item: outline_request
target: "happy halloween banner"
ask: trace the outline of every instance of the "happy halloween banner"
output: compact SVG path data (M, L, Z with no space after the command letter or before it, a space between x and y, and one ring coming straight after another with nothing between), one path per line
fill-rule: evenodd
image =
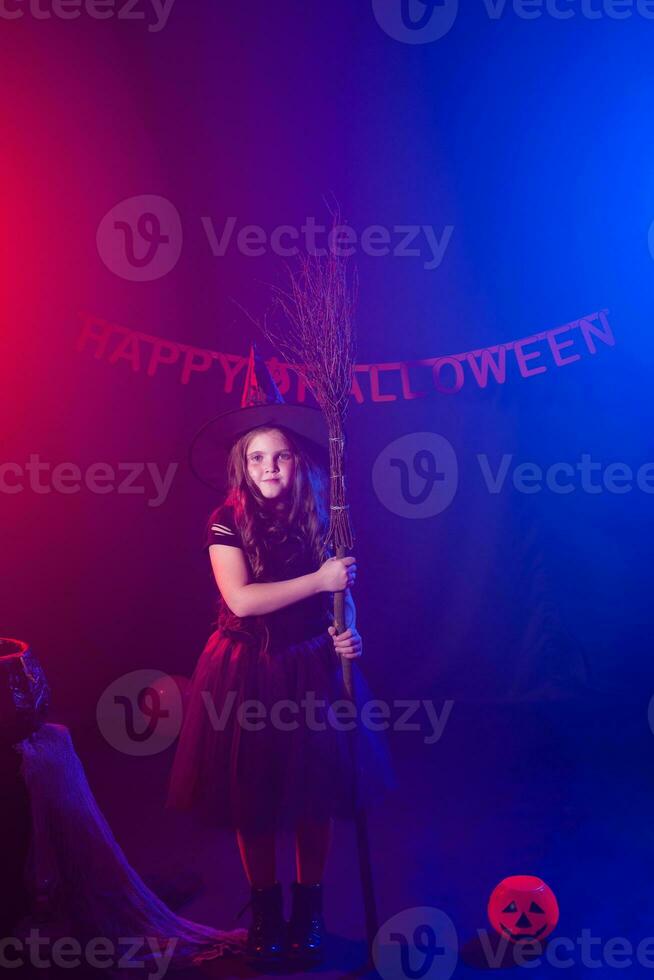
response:
M607 316L609 310L602 310L566 324L517 340L465 352L417 360L355 364L351 396L359 403L418 399L436 391L442 394L456 394L468 383L485 389L491 379L498 384L504 384L512 374L526 378L565 366L597 352L596 341L606 346L615 347L615 340ZM137 331L88 314L81 314L82 326L77 343L77 351L92 349L94 357L115 365L125 361L132 371L153 377L162 369L174 372L181 384L187 384L196 376L217 369L221 372L224 393L232 393L236 379L247 363L247 356L196 347ZM295 402L304 403L308 390L294 365L274 357L266 362L283 396L288 394L295 383Z

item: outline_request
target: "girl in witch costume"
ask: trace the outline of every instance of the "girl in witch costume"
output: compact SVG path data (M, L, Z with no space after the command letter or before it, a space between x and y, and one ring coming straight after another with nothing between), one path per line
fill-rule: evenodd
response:
M205 543L220 596L216 626L194 670L186 713L171 773L167 807L198 810L210 824L235 830L244 869L251 887L252 922L248 935L248 954L258 962L273 963L285 956L309 964L321 960L323 943L322 880L335 817L352 818L357 805L369 803L393 783L386 747L379 734L360 724L360 708L370 697L365 681L356 670L354 704L346 700L340 658L359 658L363 652L351 590L357 578L355 557L334 558L323 545L329 522L327 494L328 441L320 410L285 403L264 362L252 346L241 408L211 421L195 437L191 457L193 470L204 481L227 495L210 517ZM281 886L276 877L276 832L286 829L295 833L297 879L292 885L292 915L287 927L283 914ZM346 590L346 631L337 636L332 625L331 593Z

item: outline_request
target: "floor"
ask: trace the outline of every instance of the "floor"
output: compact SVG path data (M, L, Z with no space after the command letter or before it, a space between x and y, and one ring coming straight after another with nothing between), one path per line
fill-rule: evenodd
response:
M654 737L648 725L647 702L627 706L591 698L572 702L481 705L455 703L439 742L425 745L423 732L394 732L391 745L400 787L380 808L369 816L381 941L376 945L377 970L367 965L364 922L353 826L339 823L325 881L325 909L329 935L326 963L316 972L327 980L349 976L450 978L527 969L531 976L584 976L598 968L615 967L628 976L648 976L654 965L654 925L650 844L654 798ZM173 749L145 759L121 755L104 742L96 729L71 728L74 742L100 806L133 866L184 917L225 929L247 924L247 914L237 923L234 915L248 901L248 890L232 838L197 826L191 816L163 810L165 784ZM489 895L498 881L512 874L533 874L545 879L557 894L561 921L539 957L521 966L510 944L502 950L485 914ZM215 962L183 975L198 978L255 976L254 972L238 962ZM293 875L291 841L285 838L280 845L280 878L288 884ZM438 942L432 950L422 947L424 923L432 923ZM100 971L87 968L83 976L97 976ZM402 934L407 946L402 960Z

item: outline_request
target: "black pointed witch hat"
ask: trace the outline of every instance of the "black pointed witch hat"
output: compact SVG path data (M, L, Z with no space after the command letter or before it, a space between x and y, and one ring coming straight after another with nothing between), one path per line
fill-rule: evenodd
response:
M227 411L205 423L193 438L189 454L190 467L195 476L206 485L221 492L227 491L227 463L229 452L235 440L252 429L261 426L273 426L288 430L293 438L324 467L329 468L329 445L327 428L321 411L317 408L285 402L264 360L253 342L250 349L245 382L240 408Z

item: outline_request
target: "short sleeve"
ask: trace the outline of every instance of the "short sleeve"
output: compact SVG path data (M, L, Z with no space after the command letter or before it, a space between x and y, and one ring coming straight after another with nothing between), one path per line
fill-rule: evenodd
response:
M205 549L214 544L219 544L243 548L242 540L234 519L233 508L224 505L212 513L207 526L205 540Z

